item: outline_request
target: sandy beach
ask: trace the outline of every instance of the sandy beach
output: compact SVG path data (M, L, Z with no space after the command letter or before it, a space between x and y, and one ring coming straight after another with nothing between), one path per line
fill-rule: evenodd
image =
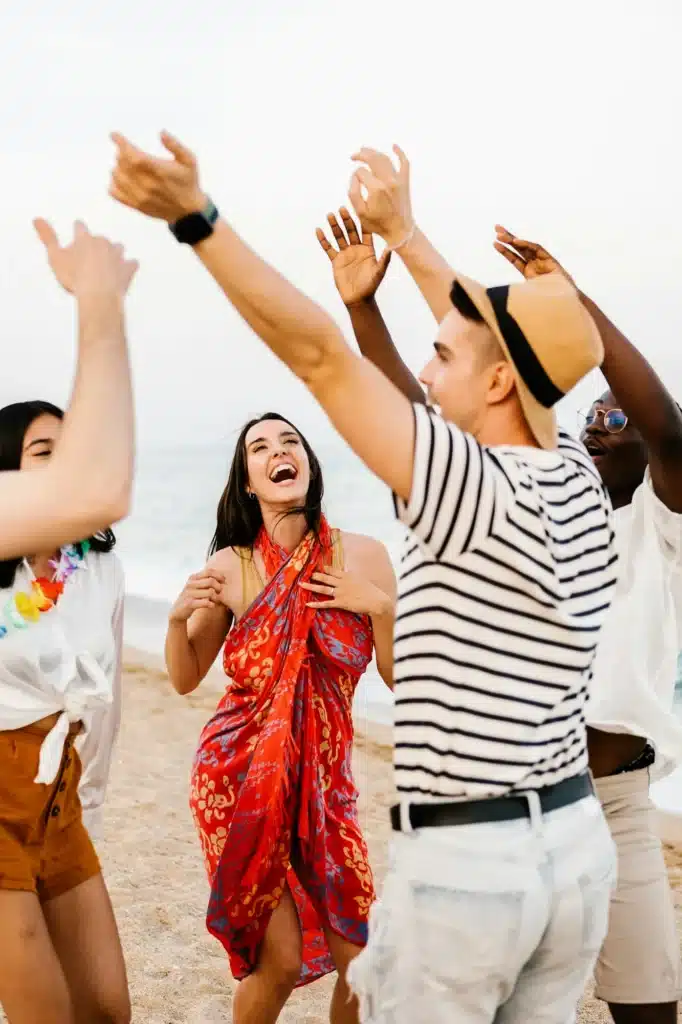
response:
M204 918L208 888L187 801L188 775L199 732L214 708L222 688L220 676L214 675L189 699L176 696L157 662L129 650L126 659L123 724L115 758L105 814L105 833L99 849L120 928L128 967L135 1024L215 1024L232 1021L230 1007L232 984L222 947L205 931ZM360 815L379 885L384 872L389 834L387 809L392 799L389 731L360 720L355 759L356 778L361 794ZM295 993L280 1020L285 1024L323 1024L328 1020L327 1007L334 978L327 978ZM678 898L682 905L682 842L666 844L669 867ZM583 1024L610 1020L604 1007L587 998L578 1019Z

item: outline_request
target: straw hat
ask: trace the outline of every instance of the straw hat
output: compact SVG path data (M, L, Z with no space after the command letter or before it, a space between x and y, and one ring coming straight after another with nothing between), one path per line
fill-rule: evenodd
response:
M595 323L583 305L575 288L562 274L555 272L508 285L488 288L462 275L456 274L456 280L468 295L494 334L514 369L518 394L527 421L541 448L552 449L557 447L558 439L554 406L588 373L601 365L604 355L603 345Z

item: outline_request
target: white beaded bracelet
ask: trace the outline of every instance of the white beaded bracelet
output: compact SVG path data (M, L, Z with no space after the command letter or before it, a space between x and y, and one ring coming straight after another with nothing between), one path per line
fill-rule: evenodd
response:
M410 230L404 238L398 243L392 246L387 246L389 251L395 251L403 247L411 241L415 234L416 230L416 224L414 224Z

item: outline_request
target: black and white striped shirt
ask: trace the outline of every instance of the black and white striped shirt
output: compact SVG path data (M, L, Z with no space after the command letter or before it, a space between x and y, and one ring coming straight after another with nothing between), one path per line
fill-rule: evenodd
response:
M481 447L473 438L417 404L413 485L408 505L396 498L396 512L409 530L401 566L395 638L395 769L398 792L413 802L483 798L515 790L546 787L585 770L587 761L584 711L595 650L616 582L617 562L610 503L597 471L582 445L561 433L558 452L525 447Z

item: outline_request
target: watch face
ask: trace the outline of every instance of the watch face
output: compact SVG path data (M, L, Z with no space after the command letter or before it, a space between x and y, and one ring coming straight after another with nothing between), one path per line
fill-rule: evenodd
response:
M215 223L218 218L218 210L210 200L204 211L192 213L181 218L173 224L169 225L171 231L179 242L184 244L195 245L209 237L213 232Z

